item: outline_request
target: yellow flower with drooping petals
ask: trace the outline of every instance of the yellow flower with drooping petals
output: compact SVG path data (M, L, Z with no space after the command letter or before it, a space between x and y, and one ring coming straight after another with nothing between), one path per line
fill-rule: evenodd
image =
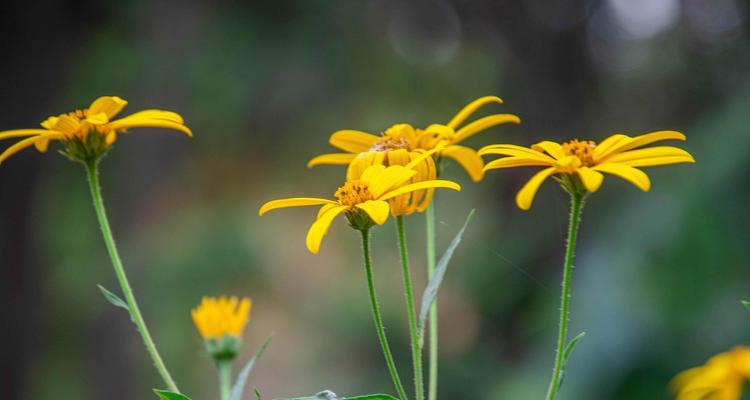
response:
M388 151L371 151L358 154L351 162L347 169L347 181L358 180L366 169L373 165L380 165L389 166L396 165L405 166L418 160L412 167L417 173L405 183L414 183L437 179L437 173L435 162L431 156L424 157L425 151L420 149L412 151L402 148L398 148ZM430 188L411 192L389 199L392 216L408 215L416 211L422 212L426 209L433 197L434 189ZM412 129L407 124L393 126L391 129Z
M459 145L459 143L480 132L497 125L508 123L520 123L520 119L516 115L508 114L495 114L478 119L468 124L461 126L474 112L485 104L494 103L503 103L500 98L493 96L487 96L475 100L463 108L446 124L433 124L424 129L417 129L408 124L397 124L386 130L379 136L356 130L343 130L333 133L329 140L331 145L347 153L325 154L314 158L308 163L308 167L327 164L338 165L348 165L361 153L370 152L389 152L401 149L410 151L435 149L439 145L444 145L443 149L435 153L435 157L448 157L453 159L461 165L475 182L481 180L483 176L483 161L474 149Z
M309 229L306 240L306 246L311 253L316 254L319 250L323 238L327 233L331 223L340 214L344 212L352 227L358 230L367 230L374 224L382 225L391 213L391 206L387 200L412 192L435 188L447 188L460 191L460 186L454 182L443 180L431 180L414 183L407 183L418 173L412 168L423 160L417 159L406 166L395 165L387 167L379 164L370 166L355 180L348 180L335 193L336 200L317 198L292 198L276 200L265 203L258 212L261 216L274 209L303 206L321 206L315 221Z
M516 201L519 208L526 210L530 208L537 191L545 179L556 174L560 176L566 189L584 193L596 192L604 179L602 172L614 175L626 180L644 191L650 190L650 179L645 173L636 167L643 167L679 163L694 163L694 158L686 151L672 146L641 147L661 140L686 140L685 136L680 132L672 131L657 131L633 137L616 133L598 144L592 141L580 141L575 139L561 144L549 141L542 141L528 148L514 145L502 144L486 146L479 151L479 155L496 155L507 156L487 163L484 170L528 166L547 167L534 175L517 194Z
M50 142L55 140L63 142L66 146L68 155L72 158L81 161L100 156L110 149L118 134L130 128L147 127L167 128L180 131L192 137L192 131L185 125L181 116L173 112L153 109L141 111L116 120L112 119L127 105L127 101L115 96L103 96L98 98L87 108L50 117L41 123L42 129L19 129L0 132L0 140L14 138L25 138L6 149L0 156L0 163L19 151L34 145L41 153L45 153Z
M750 379L750 347L738 346L728 352L719 354L709 359L705 365L687 370L681 373L672 380L671 386L676 394L676 400L737 400L741 399L744 384Z
M191 312L193 320L200 334L205 340L214 339L220 339L226 336L230 336L240 340L246 325L249 319L252 303L249 298L238 299L237 297L230 297L222 296L217 298L213 297L204 297L200 305Z

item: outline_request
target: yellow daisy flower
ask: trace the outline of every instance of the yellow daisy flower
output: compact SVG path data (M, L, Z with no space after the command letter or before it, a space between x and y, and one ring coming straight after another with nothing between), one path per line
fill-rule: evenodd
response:
M406 166L397 165L386 167L382 165L373 165L369 167L355 180L348 180L335 193L336 200L317 198L292 198L276 200L265 203L259 210L259 215L263 215L269 211L280 208L303 206L313 206L322 205L314 222L308 232L306 242L307 247L314 255L318 252L323 238L326 234L334 218L344 212L351 226L358 230L367 230L374 224L382 225L386 220L391 212L391 207L388 200L407 193L433 188L447 188L460 191L460 186L453 182L445 180L431 180L405 184L418 173L412 168L422 160L418 158Z
M356 130L343 130L333 133L329 140L331 145L347 153L325 154L314 158L308 163L308 167L325 164L332 165L346 165L354 161L358 154L369 152L389 152L401 149L410 151L421 150L432 150L440 144L446 146L437 153L435 157L445 156L453 159L463 167L474 181L482 180L483 173L483 161L476 151L459 143L480 132L497 125L508 123L520 123L520 119L516 115L508 114L496 114L484 117L465 125L461 126L474 112L485 104L494 103L502 104L502 100L494 96L487 96L475 100L463 108L446 124L434 124L424 129L417 129L408 124L397 124L386 130L379 136Z
M87 108L50 117L41 123L42 129L19 129L0 132L0 139L25 138L6 149L0 156L0 164L19 151L34 145L42 154L47 150L49 143L54 140L62 141L67 146L67 153L71 158L81 161L104 154L116 140L118 134L130 128L143 127L154 127L178 130L192 137L192 131L185 126L182 117L174 112L159 110L144 110L113 121L113 118L127 105L127 101L115 96L104 96L98 98Z
M742 395L743 386L750 378L750 348L743 346L738 346L728 352L719 354L709 359L705 365L687 370L679 374L671 383L672 388L677 396L677 400L739 400Z
M191 311L192 317L197 329L204 340L205 347L209 354L217 361L230 361L238 355L242 346L242 335L249 319L252 303L249 298L238 299L237 297L230 297L222 296L218 298L210 297L204 297L200 305Z
M695 162L692 156L684 150L669 146L660 146L642 149L639 148L661 140L686 140L685 136L680 132L670 131L659 131L632 137L620 134L612 135L597 145L594 141L580 141L575 139L561 144L549 141L542 141L528 148L520 146L504 144L486 146L479 151L479 155L496 155L507 156L487 163L483 170L528 166L541 166L546 168L535 174L517 194L516 201L519 208L526 210L530 208L536 193L543 181L554 174L558 174L567 189L582 193L593 192L598 190L603 180L603 172L617 176L630 182L645 192L651 189L648 175L636 167L643 167L679 163L691 163Z
M437 179L437 171L435 162L431 156L424 156L426 152L420 149L412 151L405 149L396 149L388 151L371 151L358 154L347 168L347 181L358 180L366 169L373 165L380 165L389 166L396 165L405 166L415 162L412 168L417 173L405 183L414 183ZM416 211L423 212L431 202L434 192L433 188L411 192L389 199L392 216L408 215ZM410 125L403 124L394 126L390 130L413 130Z

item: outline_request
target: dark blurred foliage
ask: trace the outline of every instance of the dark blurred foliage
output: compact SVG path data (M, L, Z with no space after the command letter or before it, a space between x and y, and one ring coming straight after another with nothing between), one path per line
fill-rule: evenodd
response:
M698 163L649 169L654 188L647 195L613 177L586 205L574 279L571 334L587 331L569 366L561 399L667 399L669 378L736 344L750 342L750 316L738 301L750 297L748 252L750 147L750 40L747 2L740 0L472 1L289 1L285 2L71 1L3 2L0 128L32 127L49 115L85 106L98 95L118 95L130 101L129 111L154 107L179 111L196 133L192 140L171 132L144 129L122 136L102 166L105 201L136 293L164 358L184 390L196 399L216 398L215 375L188 314L203 295L232 294L253 296L254 304L244 357L249 357L271 331L277 332L272 346L250 379L268 397L310 394L328 388L346 395L391 390L370 318L356 235L338 220L316 257L305 251L304 234L313 216L311 210L290 210L259 218L256 213L262 201L289 195L330 195L344 176L342 167L305 168L307 159L330 150L326 137L337 129L349 128L377 132L399 121L421 126L446 121L468 100L493 93L507 100L492 110L519 114L524 124L495 128L471 140L472 147L499 141L528 145L542 139L601 138L616 132L634 134L663 129L683 130ZM5 261L0 271L3 333L0 354L0 391L4 399L144 399L161 385L126 314L103 301L95 285L118 289L90 205L82 168L55 154L40 156L32 148L0 167L0 253ZM529 213L514 208L513 196L530 174L529 170L492 171L479 186L452 164L445 175L464 184L463 193L441 193L437 202L440 246L444 248L469 210L476 207L478 217L456 255L441 293L441 399L538 399L543 395L552 363L567 200L554 184L546 183ZM405 381L410 381L408 342L392 224L374 231L376 276L389 333ZM407 220L419 289L423 286L423 217Z

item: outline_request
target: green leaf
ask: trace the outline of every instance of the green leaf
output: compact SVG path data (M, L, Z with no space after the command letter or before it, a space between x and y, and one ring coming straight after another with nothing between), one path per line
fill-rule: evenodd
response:
M273 400L399 400L392 396L384 394L374 394L357 396L349 397L343 397L339 398L335 393L329 390L325 390L320 392L313 396L292 398L278 398Z
M182 394L169 391L165 390L153 389L154 392L158 395L161 400L191 400L190 398Z
M565 374L565 369L572 353L578 342L584 337L586 333L582 332L571 340L566 346L563 353L563 360L560 378L560 381L558 382L557 391L559 391L562 386L564 380Z
M126 302L116 295L105 288L101 285L97 285L103 295L108 302L115 306L123 308L129 311L129 308Z
M460 243L467 227L475 212L473 208L469 213L463 225L444 252L436 266L435 271L424 291L421 305L417 332L420 344L420 348L423 344L423 337L429 310L435 300L439 288L444 278L448 264L455 250Z
M273 332L266 340L255 355L247 362L238 375L237 379L230 392L229 400L241 400L243 395L244 389L249 375L258 359L262 356L273 337ZM259 399L259 393L256 388L256 395Z
M741 302L746 308L750 309L750 301L743 301L745 300L741 301Z

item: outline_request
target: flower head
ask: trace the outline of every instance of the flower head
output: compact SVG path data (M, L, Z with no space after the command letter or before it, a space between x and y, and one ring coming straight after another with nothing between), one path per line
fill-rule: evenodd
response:
M738 346L728 352L719 354L709 359L707 363L702 366L693 368L685 371L676 376L671 383L672 388L677 395L677 400L698 400L702 399L723 400L739 400L742 395L743 386L750 378L750 347Z
M356 159L358 154L370 152L387 153L398 150L414 151L419 150L428 151L443 146L441 150L435 153L435 157L445 156L454 159L464 168L474 181L480 181L483 175L483 162L475 150L457 144L480 132L497 125L508 123L520 123L520 119L516 116L511 114L496 114L484 117L465 125L461 126L474 112L485 104L494 103L503 103L500 98L493 96L487 96L475 100L463 108L446 124L433 124L424 129L418 129L408 124L396 124L386 130L379 136L356 130L343 130L333 133L329 140L331 145L347 153L326 154L314 158L308 163L308 167L325 164L346 165Z
M66 147L66 154L71 158L78 161L84 161L97 158L108 151L116 140L118 134L130 128L143 127L154 127L178 130L192 137L192 131L185 126L182 117L174 112L159 110L144 110L119 119L112 120L126 105L127 101L115 96L104 96L98 98L87 108L50 117L41 123L42 129L20 129L0 132L0 140L14 138L25 138L6 149L0 156L0 163L19 151L34 145L39 152L46 152L50 142L54 140L63 142Z
M561 144L549 141L541 141L530 148L504 144L486 146L479 151L479 155L498 155L506 156L487 163L485 170L526 166L540 166L545 168L533 176L517 194L516 201L519 208L526 210L530 208L538 188L546 178L555 174L559 175L565 188L570 191L584 194L597 191L603 180L602 172L617 176L630 182L645 192L651 189L648 175L636 167L643 167L679 163L691 163L695 161L687 151L669 146L660 146L640 149L640 147L662 140L685 140L685 136L681 133L673 131L659 131L632 137L620 134L613 135L598 144L592 141L581 141L574 139Z
M237 297L230 297L223 296L218 298L210 297L204 297L200 305L191 311L192 317L197 329L204 340L208 351L216 358L234 358L240 349L243 332L249 319L252 303L249 298L238 299Z
M454 182L443 180L430 180L413 183L407 183L418 173L413 168L422 159L417 159L405 166L393 165L388 167L378 164L367 167L356 179L348 179L334 194L336 200L317 198L290 198L270 201L264 204L259 211L259 215L263 215L269 211L280 208L303 206L321 206L316 219L308 231L306 242L307 248L314 254L318 252L323 238L326 234L332 222L339 214L344 213L353 228L359 230L367 230L375 224L384 224L391 212L391 204L387 201L402 195L434 188L447 188L460 191L460 186ZM429 153L422 156L429 157Z

